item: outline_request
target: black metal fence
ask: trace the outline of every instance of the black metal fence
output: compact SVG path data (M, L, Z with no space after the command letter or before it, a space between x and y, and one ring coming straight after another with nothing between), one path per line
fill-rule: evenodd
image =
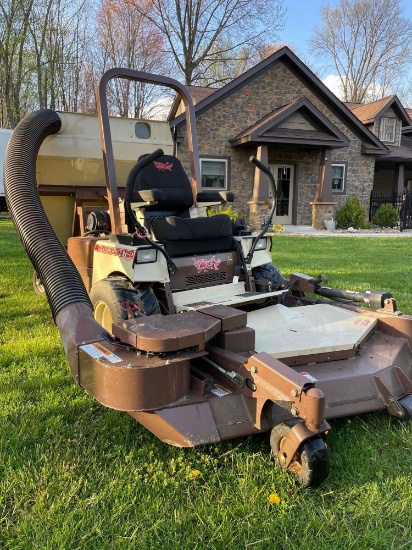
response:
M397 209L400 221L399 224L401 231L405 229L412 229L412 192L405 191L404 193L400 194L396 192L383 193L379 192L372 192L370 197L369 220L371 221L377 211L382 204L392 204Z

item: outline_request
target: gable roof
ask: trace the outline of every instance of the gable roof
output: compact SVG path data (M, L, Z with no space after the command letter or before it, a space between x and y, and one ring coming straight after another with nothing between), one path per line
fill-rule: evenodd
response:
M253 125L247 128L230 140L231 146L248 146L258 143L275 143L320 146L326 146L334 148L339 147L348 147L350 140L315 107L305 96L300 98L278 108L274 110ZM309 129L295 129L282 127L282 123L284 123L293 115L298 113L303 115L310 124L307 125Z
M363 104L363 105L353 107L349 107L354 115L364 124L372 124L376 118L383 114L390 107L394 109L405 125L410 126L411 121L407 112L396 95L393 94L385 98L380 99L373 102Z
M195 107L195 112L197 116L206 112L225 99L280 63L284 63L293 74L324 103L333 114L347 126L362 141L362 152L375 155L386 155L388 150L384 144L369 130L362 123L320 80L286 45L264 60L206 98L200 101ZM185 115L180 115L169 122L172 127L179 126L185 123Z
M189 92L191 97L194 104L195 105L215 92L218 88L207 87L188 85L185 86ZM180 95L176 94L169 113L168 118L170 120L176 116L178 108L181 102Z

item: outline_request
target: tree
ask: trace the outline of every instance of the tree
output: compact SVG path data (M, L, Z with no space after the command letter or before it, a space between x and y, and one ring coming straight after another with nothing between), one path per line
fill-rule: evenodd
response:
M80 82L85 47L86 11L86 0L2 0L0 4L0 95L2 126L9 126L13 128L26 113L37 108L46 108L70 110L77 110L77 99L79 94ZM4 110L8 120L4 120Z
M229 42L225 45L218 40L212 47L209 55L207 59L198 65L196 73L196 84L201 86L214 87L219 87L224 85L245 72L259 61L259 56L255 49L247 46L241 48L237 48L236 52L232 52L233 44Z
M112 67L120 67L148 72L169 72L163 49L163 36L155 26L149 21L127 0L102 0L97 19L97 34L99 38L99 46L100 56L98 54L100 74ZM137 83L124 79L113 79L108 94L108 98L112 108L112 112L121 116L133 116L137 118L148 116L151 106L155 105L158 98L159 88L141 83ZM146 3L139 0L142 7Z
M218 67L228 63L232 60L243 60L245 51L261 46L265 42L275 39L284 25L285 15L282 0L153 0L143 6L140 0L132 0L136 9L157 27L164 37L178 69L187 84L197 83L208 77L207 72L210 68L219 73Z
M0 3L0 70L2 101L7 117L6 125L13 129L21 118L26 113L30 99L30 76L26 66L30 60L26 48L29 31L28 17L33 7L33 0L26 2L19 0L7 0Z
M318 58L327 59L327 68L337 72L341 84L343 100L355 102L377 99L389 94L390 89L401 76L403 69L411 62L411 53L412 23L403 16L403 11L399 0L341 0L335 8L329 4L322 7L321 14L321 24L315 29L310 41L311 50Z

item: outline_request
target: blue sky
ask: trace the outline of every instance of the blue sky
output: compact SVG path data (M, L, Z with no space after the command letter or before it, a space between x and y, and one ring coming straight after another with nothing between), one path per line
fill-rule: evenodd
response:
M311 35L314 28L318 23L321 6L325 4L337 5L340 2L337 0L285 0L285 5L287 8L287 19L285 29L282 34L281 41L288 43L296 47L299 52L306 54L307 50L307 40ZM412 0L403 0L401 3L404 8L404 15L412 20Z
M321 6L325 4L337 5L340 0L284 0L284 3L287 8L287 18L285 28L280 38L280 42L295 46L297 54L303 56L307 60L312 60L308 52L307 41L312 34L313 30L318 25ZM402 0L401 3L404 8L404 15L412 20L412 0ZM327 75L317 73L322 79Z

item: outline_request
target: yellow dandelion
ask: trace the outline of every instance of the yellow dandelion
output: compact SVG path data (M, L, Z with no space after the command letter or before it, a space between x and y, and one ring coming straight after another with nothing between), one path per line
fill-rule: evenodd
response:
M191 473L193 478L196 478L200 476L201 474L200 470L195 469L194 471L193 469Z
M281 500L279 496L277 494L273 493L270 495L269 496L269 502L272 504L279 504Z
M351 424L352 423L350 419L348 419L347 422L347 424Z

